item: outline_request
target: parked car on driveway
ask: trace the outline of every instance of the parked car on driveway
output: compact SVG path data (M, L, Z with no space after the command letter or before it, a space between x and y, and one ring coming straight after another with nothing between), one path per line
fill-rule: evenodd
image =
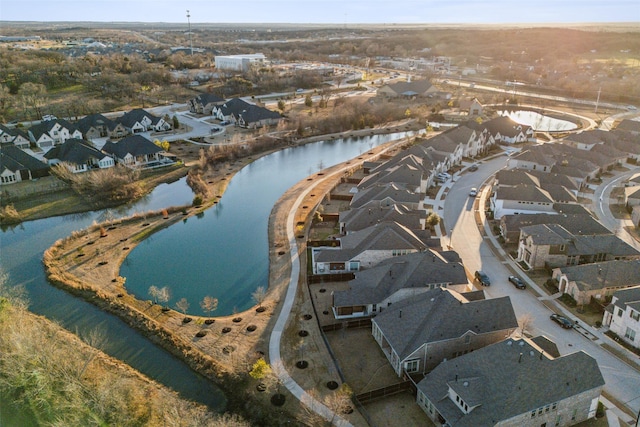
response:
M474 276L477 281L483 286L490 286L491 284L490 280L487 274L482 271L478 270L480 271L476 271Z
M552 320L557 323L562 327L566 329L572 329L574 326L573 322L569 319L561 315L555 313L550 315L551 320Z
M509 282L510 282L518 289L526 289L526 284L518 277L512 275L508 277Z

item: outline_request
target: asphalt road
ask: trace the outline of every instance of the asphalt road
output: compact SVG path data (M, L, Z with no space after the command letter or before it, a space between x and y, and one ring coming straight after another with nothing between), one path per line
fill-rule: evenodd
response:
M481 163L477 171L464 174L457 178L447 196L442 215L453 249L459 253L468 271L472 273L479 269L484 270L492 280L491 286L483 288L488 298L492 298L509 295L518 319L525 315L530 317L530 325L526 331L534 335L544 335L553 340L563 355L577 351L584 351L597 360L606 383L605 390L635 413L640 412L640 373L625 362L614 356L600 346L601 340L594 341L590 340L574 330L563 329L548 318L552 312L531 289L519 290L507 281L508 276L514 273L527 281L519 272L517 265L512 261L496 256L490 246L489 238L483 238L478 229L474 210L478 208L478 202L467 194L472 187L480 188L484 181L506 165L507 156L500 156L494 159ZM557 313L563 310L557 305L554 309ZM549 304L557 304L554 300ZM528 287L532 288L529 280Z

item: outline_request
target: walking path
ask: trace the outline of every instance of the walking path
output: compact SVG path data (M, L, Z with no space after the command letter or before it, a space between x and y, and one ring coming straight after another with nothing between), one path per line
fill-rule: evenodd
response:
M311 186L307 186L296 199L289 211L286 223L286 232L289 245L289 254L291 261L291 270L288 287L284 298L284 302L272 331L269 342L269 359L274 372L283 385L287 388L292 395L311 410L336 426L345 427L353 426L349 422L335 413L328 407L304 390L289 374L283 362L280 349L283 335L296 298L301 269L299 253L295 230L296 213L305 198L310 193L321 184L330 181L334 181L346 171L354 168L353 161L345 164L318 180ZM381 150L373 150L359 162L363 163L369 161L394 148L397 144L390 144ZM395 142L401 143L404 139Z

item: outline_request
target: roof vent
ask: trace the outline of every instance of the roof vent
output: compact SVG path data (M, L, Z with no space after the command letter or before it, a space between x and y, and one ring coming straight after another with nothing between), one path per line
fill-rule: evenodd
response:
M468 381L464 381L463 384L464 387L468 387L469 386L469 382Z
M534 356L534 351L530 351L530 356Z
M507 343L508 346L511 346L513 343L510 339Z
M524 341L520 341L518 345L522 346L520 347L524 346Z

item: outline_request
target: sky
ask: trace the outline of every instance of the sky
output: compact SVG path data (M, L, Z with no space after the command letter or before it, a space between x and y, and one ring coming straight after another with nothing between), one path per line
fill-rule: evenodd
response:
M170 0L0 0L0 21L41 21L46 22L65 21L134 22L187 22L186 10L190 10L190 23L309 23L346 24L387 23L391 24L440 23L489 24L500 23L557 23L640 22L640 0L395 0Z

